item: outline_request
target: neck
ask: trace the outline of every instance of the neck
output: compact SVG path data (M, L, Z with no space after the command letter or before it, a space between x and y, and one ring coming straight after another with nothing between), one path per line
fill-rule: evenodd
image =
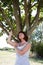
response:
M25 44L23 43L27 42L23 39L22 38L21 43Z

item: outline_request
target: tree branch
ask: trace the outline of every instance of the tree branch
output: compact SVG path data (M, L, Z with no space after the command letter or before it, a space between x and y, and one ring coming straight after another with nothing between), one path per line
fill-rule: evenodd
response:
M16 23L17 31L18 33L21 29L22 31L22 22L21 17L19 4L19 0L13 0L13 4L14 10L14 15L16 19Z
M40 20L38 21L43 21L43 17L38 19Z
M1 12L3 17L6 21L9 26L10 26L12 31L13 31L14 35L16 35L16 32L15 32L11 23L8 18L4 12L4 11L0 6L0 12Z
M37 16L37 13L36 15L32 21L31 24L32 25L35 20Z
M27 0L24 0L24 4L25 16L25 24L27 28L26 27L27 32L28 30L29 29L31 25L30 26L31 16L31 10L30 12L31 6L31 2L32 1L28 0L28 3ZM28 32L26 33L28 34Z
M38 22L39 15L40 11L40 7L39 2L37 8L37 13L33 20L32 19L31 27L33 25L35 21Z
M9 34L7 30L3 24L4 23L0 22L0 27L8 34Z
M36 27L40 22L39 21L39 17L40 9L40 5L38 3L37 12L37 13L34 19L34 21L31 26L29 30L28 28L28 34L31 35L31 34Z
M31 34L38 24L39 25L43 20L43 18L40 18L36 24L36 22L32 25L34 26L30 26L32 27L28 30L29 32L29 36Z
M8 36L9 34L9 32L0 20L0 26L7 34ZM19 42L19 40L15 38L14 32L12 38L13 39L17 42Z
M27 2L28 1L24 0L24 4L25 16L25 23L27 27L28 28L29 28L28 17L28 11Z
M35 4L31 6L31 8L37 5L38 3L39 2L35 3Z

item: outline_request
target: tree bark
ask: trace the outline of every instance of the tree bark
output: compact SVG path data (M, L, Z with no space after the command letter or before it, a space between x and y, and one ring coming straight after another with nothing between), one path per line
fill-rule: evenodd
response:
M22 30L22 23L20 10L19 4L19 0L13 0L13 4L14 10L14 14L16 21L17 33Z
M34 21L30 28L29 30L28 28L28 35L31 35L31 34L36 27L38 24L39 26L40 21L39 23L39 17L40 9L40 5L38 5L37 10L37 16ZM29 36L29 37L30 37L31 36Z

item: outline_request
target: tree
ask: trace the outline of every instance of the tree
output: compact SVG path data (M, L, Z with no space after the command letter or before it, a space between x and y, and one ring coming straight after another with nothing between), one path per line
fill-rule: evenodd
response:
M17 37L18 32L22 30L23 30L28 33L27 34L29 37L33 31L36 27L38 24L39 26L39 23L43 20L43 16L41 16L41 15L43 11L43 0L0 0L0 26L8 35L9 30L12 30L13 32L13 36L14 38ZM33 17L31 14L34 9L36 10L37 9L36 15ZM24 12L24 13L23 14L23 12Z

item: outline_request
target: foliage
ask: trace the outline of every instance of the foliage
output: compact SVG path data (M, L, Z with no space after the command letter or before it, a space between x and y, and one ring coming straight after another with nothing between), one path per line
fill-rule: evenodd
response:
M9 30L12 30L13 32L13 37L14 39L18 37L17 36L18 32L22 30L23 32L25 28L25 32L26 31L28 35L32 35L31 34L36 27L38 24L39 26L40 21L41 23L43 19L42 13L43 15L43 3L42 5L43 0L29 0L31 1L25 0L0 0L0 26L3 30L4 31L8 34ZM34 16L32 16L32 13L35 9L36 13L36 15ZM25 27L26 25L26 29ZM36 11L36 10L37 10L38 11ZM36 22L37 22L37 23L36 24Z
M2 34L4 33L0 32L0 36L4 35Z
M36 51L36 43L37 45L36 41L32 41L32 44L31 51L34 52Z
M3 47L5 48L0 48L1 51L11 51L12 52L16 50L13 48Z
M43 43L38 43L36 47L36 52L38 57L43 58Z
M41 25L37 27L35 31L34 29L34 33L33 31L31 38L32 38L32 44L31 51L36 53L38 57L42 57L43 59L43 31L42 33L43 29L43 23L41 24L39 24Z

